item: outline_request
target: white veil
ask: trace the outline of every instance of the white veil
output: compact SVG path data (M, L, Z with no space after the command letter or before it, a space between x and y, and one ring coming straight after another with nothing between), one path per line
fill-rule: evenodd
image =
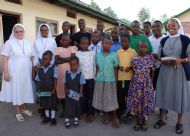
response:
M24 32L25 35L25 29L24 25L23 25L19 23L18 23L16 24L15 24L12 30L12 32L9 38L9 40L14 39L15 39L14 33L14 29L17 27L19 27L23 28Z
M42 38L41 32L40 31L41 27L45 25L45 27L46 25L49 31L48 32L48 38L52 38L52 34L50 28L48 24L42 23L44 24L42 24L39 26L37 35L36 39Z
M171 18L174 19L176 21L179 26L178 34L176 35L181 35L179 34L185 35L185 32L183 26L181 22L178 18ZM167 30L167 36L168 34L171 38L172 37L169 33Z
M184 29L181 22L178 18L172 18L177 21L177 22L180 27L178 31L178 34L180 34L184 35L185 33Z

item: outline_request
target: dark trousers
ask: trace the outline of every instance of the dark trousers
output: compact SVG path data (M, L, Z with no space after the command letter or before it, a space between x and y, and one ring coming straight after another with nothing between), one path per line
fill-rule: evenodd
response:
M94 90L94 86L95 82L94 84L94 79L88 79L90 80L86 80L86 82L84 86L83 87L83 94L82 105L83 109L82 110L82 114L93 115L95 114L95 111L93 107L92 106L93 96Z
M121 117L124 113L126 109L126 105L127 101L128 91L130 83L130 81L125 81L125 85L123 89L122 85L122 81L118 81L117 84L117 96L119 107L118 111L117 109L117 114L118 118L122 118Z
M156 68L154 72L154 76L153 83L154 89L156 89L156 86L159 73L160 69L161 68Z

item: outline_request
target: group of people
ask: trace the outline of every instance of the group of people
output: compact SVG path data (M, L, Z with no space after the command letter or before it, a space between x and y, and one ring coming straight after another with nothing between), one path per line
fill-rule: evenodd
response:
M155 123L154 128L159 129L165 125L167 120L166 115L169 110L175 111L178 115L176 126L176 134L183 134L182 113L190 111L190 78L189 74L190 50L190 39L184 35L182 25L178 19L172 17L167 24L167 34L162 34L163 25L161 21L157 20L153 22L144 22L143 27L144 33L140 33L141 29L141 24L137 21L132 21L130 28L124 25L113 27L110 34L104 33L104 22L100 20L97 21L97 30L91 33L86 32L85 28L86 24L84 19L79 19L78 24L80 31L73 35L69 35L70 25L68 21L64 22L62 26L63 32L54 39L52 37L50 27L46 24L40 24L36 40L33 45L24 38L26 31L22 24L16 24L13 28L12 33L8 41L4 45L1 51L3 62L3 80L0 95L0 101L5 102L12 102L16 107L16 117L18 121L24 121L24 115L32 116L32 112L27 108L25 104L34 102L36 96L42 113L45 113L41 123L46 124L56 125L56 111L59 110L57 105L60 103L62 110L61 116L65 118L65 127L68 128L79 126L79 120L84 119L88 122L93 122L95 119L95 115L103 113L103 124L109 124L111 120L114 128L119 128L123 119L128 123L136 118L134 129L136 131L147 131L148 127L147 122L148 116L154 112L155 106L160 108L160 119ZM35 89L33 84L35 82Z

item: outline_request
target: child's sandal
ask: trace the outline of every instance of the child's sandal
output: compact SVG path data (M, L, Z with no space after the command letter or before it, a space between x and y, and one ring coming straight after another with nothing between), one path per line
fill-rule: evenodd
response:
M32 111L28 110L23 110L22 113L23 114L27 116L32 117L33 116Z
M110 123L109 116L104 116L103 120L103 124L106 125L108 125Z
M16 114L16 117L19 122L23 122L25 120L22 114Z
M115 119L113 122L112 126L114 127L112 128L119 128L120 126L120 124L119 119Z
M148 128L145 118L142 123L141 130L145 132L146 130L147 132Z
M134 130L136 131L140 131L141 127L142 124L140 120L137 120L136 125L135 123Z

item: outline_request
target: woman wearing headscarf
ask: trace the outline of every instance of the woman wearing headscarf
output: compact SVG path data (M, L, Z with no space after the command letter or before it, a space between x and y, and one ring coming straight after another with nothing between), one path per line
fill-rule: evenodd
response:
M24 26L21 24L15 24L12 30L12 33L9 39L4 45L0 53L2 55L3 61L3 79L2 86L0 94L0 101L5 102L12 102L13 105L16 106L16 117L18 121L24 121L23 113L25 115L32 116L32 112L27 109L25 105L27 103L34 103L33 95L32 80L32 65L34 54L33 46L30 42L26 40L24 36L26 32Z
M162 126L166 125L166 120L165 116L166 114L166 110L171 110L177 113L178 113L178 115L176 127L176 133L179 134L183 134L182 116L184 112L189 112L190 110L190 84L189 80L190 78L189 69L190 69L188 65L190 61L190 40L187 36L183 35L184 33L183 28L179 19L173 18L169 20L168 25L168 36L162 39L161 41L161 45L159 51L159 56L162 58L162 62L158 79L156 91L156 106L162 109L160 119L154 126L156 129L160 129ZM168 58L166 59L166 57L171 57L173 58ZM165 59L164 61L163 59L164 57Z
M46 24L41 24L39 27L35 43L34 44L35 54L34 65L39 65L41 62L42 56L45 51L50 50L53 54L54 52L54 51L57 46L55 41L52 37L51 31L48 25ZM51 64L54 64L54 58L51 62Z

